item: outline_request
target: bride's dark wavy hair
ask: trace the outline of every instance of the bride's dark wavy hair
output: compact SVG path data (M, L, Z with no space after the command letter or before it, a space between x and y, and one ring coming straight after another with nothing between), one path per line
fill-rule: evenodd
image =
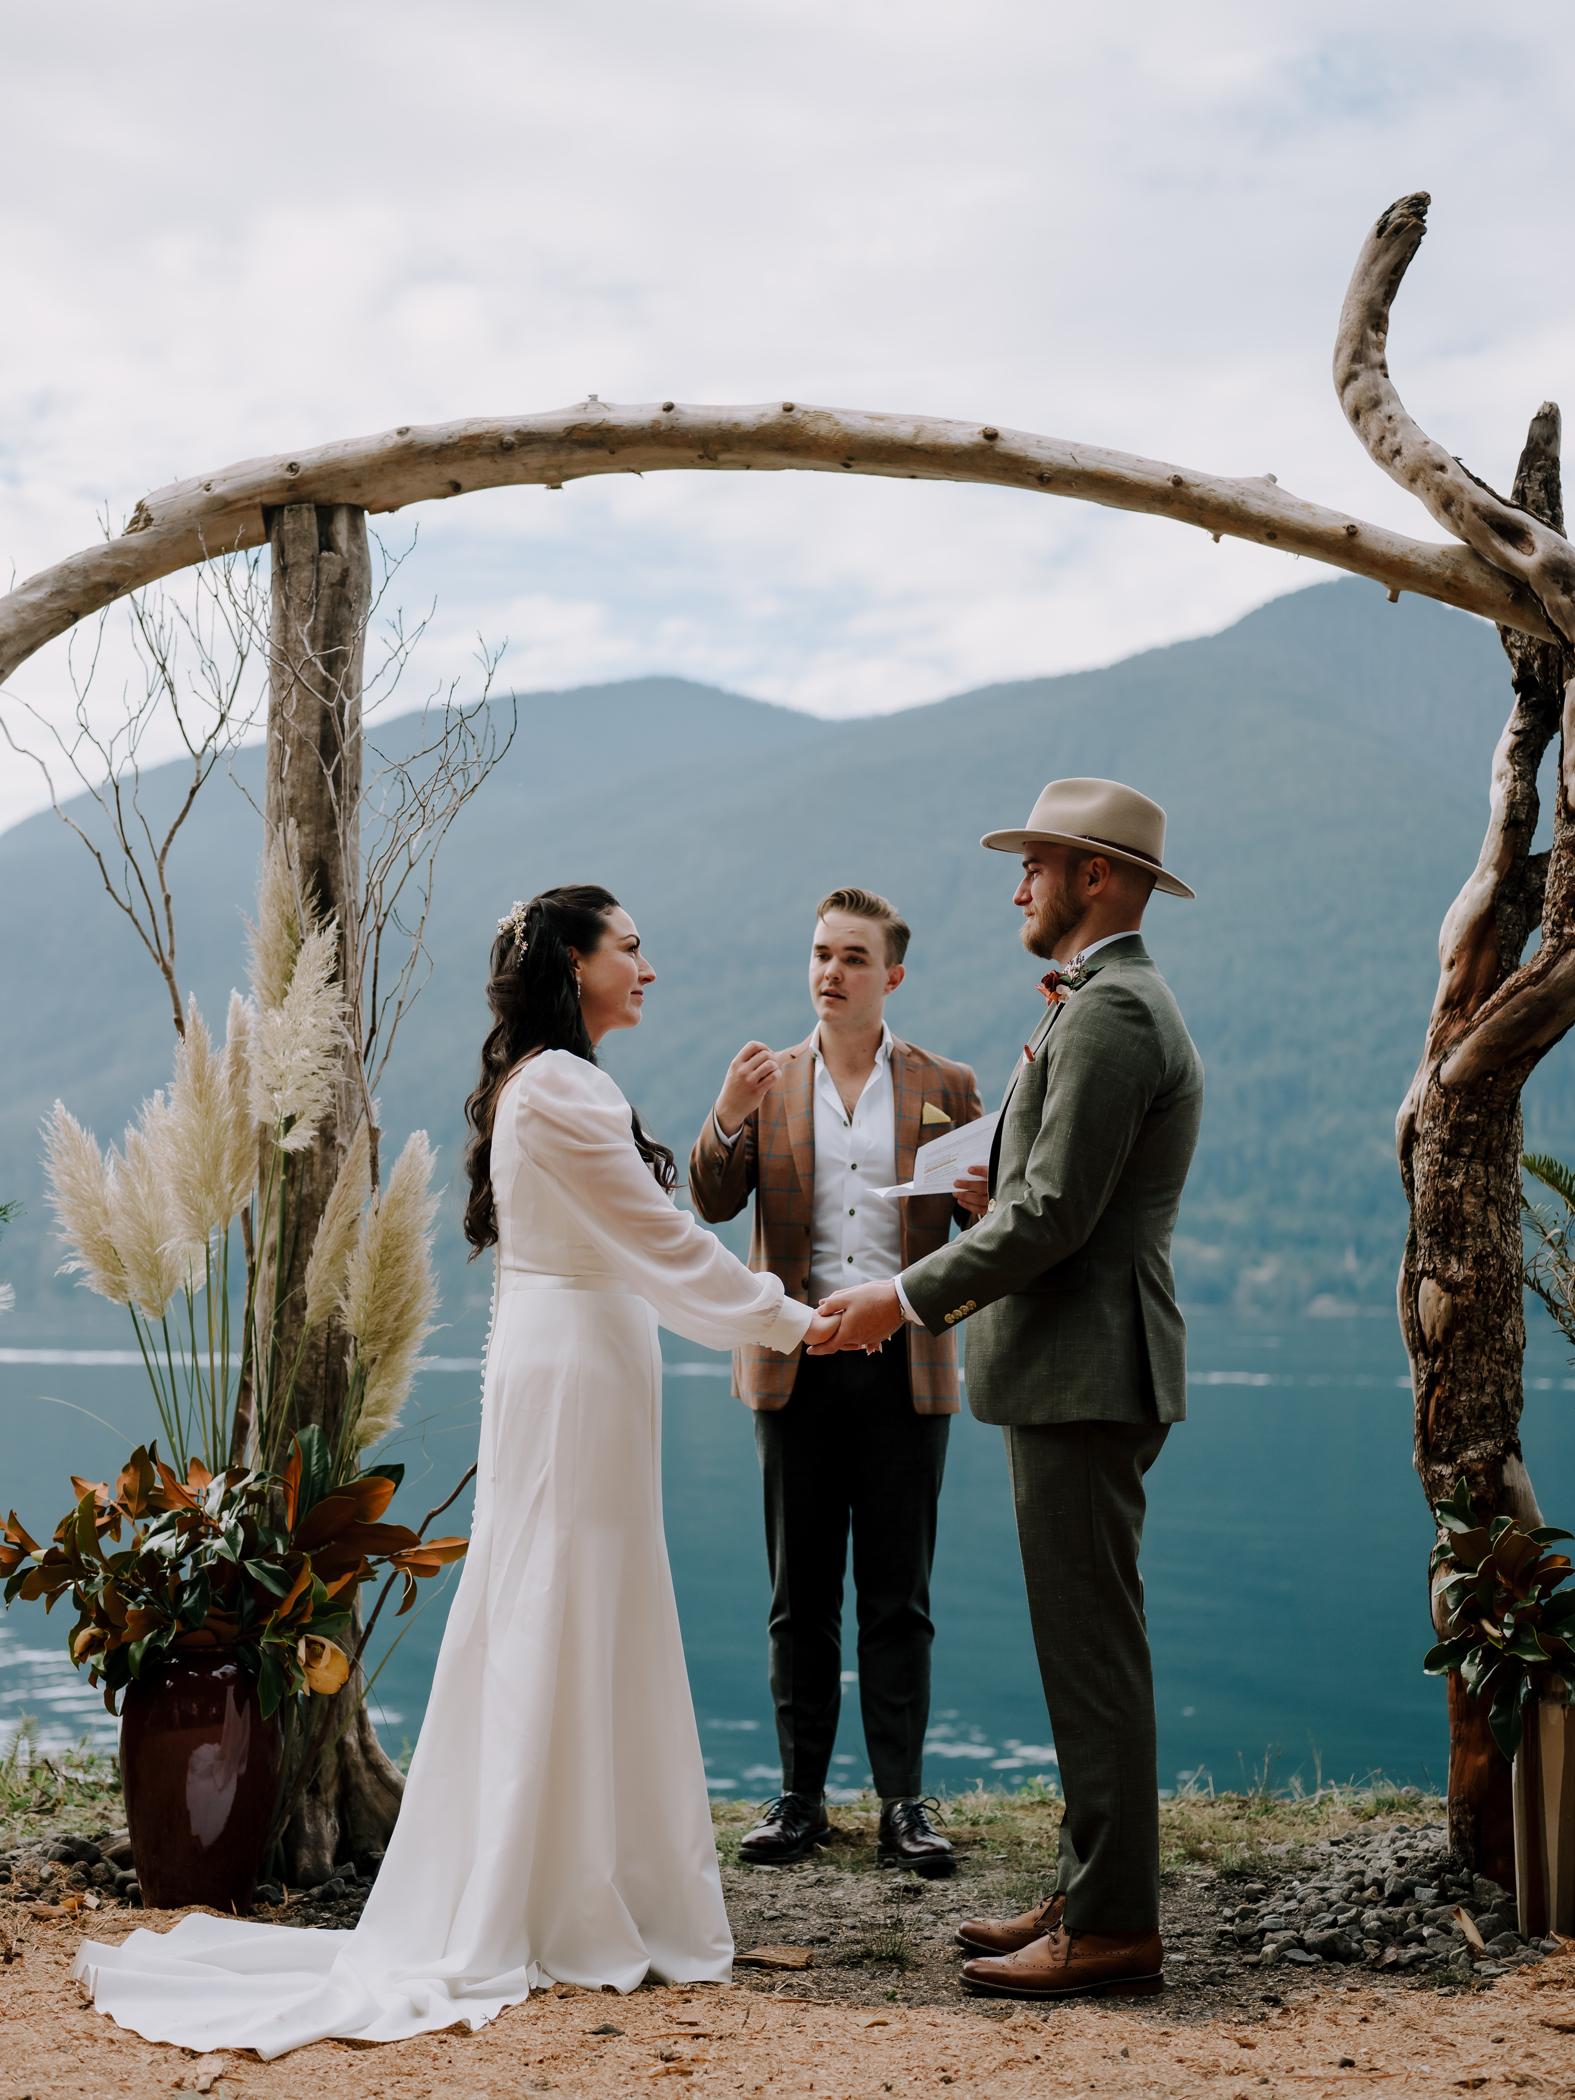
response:
M505 925L492 944L486 997L495 1022L482 1045L480 1077L464 1108L471 1134L464 1157L470 1184L463 1229L472 1249L471 1259L497 1242L496 1212L490 1170L491 1141L497 1098L505 1079L524 1058L536 1050L565 1049L595 1065L594 1049L582 1016L572 951L589 956L605 936L607 915L619 905L608 890L591 884L552 888L531 899L524 916L525 951L519 954L515 925ZM631 1126L635 1147L664 1191L677 1186L673 1151L646 1135L635 1112Z

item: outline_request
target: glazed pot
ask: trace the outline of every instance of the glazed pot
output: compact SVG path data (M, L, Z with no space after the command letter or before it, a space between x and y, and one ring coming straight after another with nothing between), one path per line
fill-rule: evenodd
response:
M248 1904L260 1871L277 1794L282 1744L280 1719L262 1717L255 1681L229 1653L195 1649L174 1655L125 1689L121 1727L121 1767L128 1828L143 1904L151 1909L200 1905L224 1909Z
M1526 1704L1521 1748L1513 1763L1513 1799L1518 1927L1524 1937L1541 1937L1550 1933L1575 1934L1575 1705L1534 1699Z

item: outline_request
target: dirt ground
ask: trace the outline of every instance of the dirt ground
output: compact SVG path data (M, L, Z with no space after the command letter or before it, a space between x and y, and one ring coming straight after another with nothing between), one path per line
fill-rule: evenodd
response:
M1199 2013L1183 1970L1162 1999L1096 2002L1047 2010L958 2000L944 2005L893 2003L873 1976L865 1998L816 2002L794 1976L723 1988L646 1988L626 1998L556 1989L506 2013L489 2028L374 2048L323 2042L267 2064L235 2053L201 2058L124 2033L79 2001L67 1971L82 1929L76 1921L36 1920L27 1927L20 1952L0 1969L0 2100L108 2100L190 2092L268 2100L512 2100L515 2095L622 2096L675 2080L690 2095L969 2096L1008 2100L1048 2094L1271 2100L1279 2093L1315 2100L1372 2088L1400 2100L1436 2100L1453 2092L1575 2094L1575 1948L1476 1990L1455 1993L1369 1980L1294 1987L1236 2011ZM170 1919L119 1912L93 1929L107 1937Z
M954 1880L925 1883L875 1867L871 1805L836 1810L837 1842L807 1863L768 1872L739 1865L736 1840L749 1812L722 1806L716 1818L727 1895L741 1955L763 1946L795 1950L800 1969L741 1966L732 1988L645 1988L626 1998L554 1988L486 2028L370 2048L329 2041L266 2064L239 2052L207 2057L143 2042L82 2004L68 1970L83 1933L109 1940L174 1918L89 1900L61 1865L55 1888L0 1887L0 2100L75 2100L205 2092L218 2100L426 2100L510 2100L527 2094L628 2095L670 2078L694 2095L838 2096L1207 2095L1222 2100L1341 2095L1369 2087L1408 2100L1462 2092L1575 2094L1575 1942L1507 1976L1443 1983L1329 1966L1291 1971L1247 1960L1219 1929L1223 1908L1247 1876L1286 1872L1342 1831L1437 1814L1419 1798L1331 1795L1296 1804L1249 1796L1167 1802L1163 1815L1168 1990L1159 1998L1039 2007L968 1998L958 1986L954 1925L971 1911L1012 1911L1038 1894L1052 1856L1059 1803L1030 1795L963 1798L947 1805L961 1865ZM110 1796L101 1788L6 1817L8 1839L102 1825ZM365 1889L294 1895L270 1915L301 1924L352 1923Z

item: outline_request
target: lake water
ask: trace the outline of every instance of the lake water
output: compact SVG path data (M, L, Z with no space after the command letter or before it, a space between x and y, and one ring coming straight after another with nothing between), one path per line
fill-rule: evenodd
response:
M1429 1640L1424 1563L1431 1529L1410 1464L1410 1400L1403 1356L1391 1319L1309 1322L1277 1331L1203 1317L1192 1324L1191 1420L1174 1431L1152 1475L1144 1565L1156 1676L1162 1785L1197 1772L1225 1788L1264 1771L1278 1784L1385 1774L1395 1780L1440 1785L1447 1757L1442 1686L1417 1667ZM765 1678L766 1582L754 1440L746 1411L729 1396L724 1362L689 1351L670 1360L664 1398L665 1495L672 1560L708 1774L714 1792L764 1798L780 1779ZM952 1425L933 1598L937 1632L927 1782L938 1793L1054 1774L1054 1755L1034 1667L998 1433L962 1415ZM63 1514L70 1472L103 1477L153 1425L136 1365L27 1361L16 1347L0 1351L0 1508L15 1507L37 1537ZM0 1745L27 1712L47 1739L113 1741L115 1724L63 1655L67 1618L16 1605L0 1617ZM452 1364L425 1372L398 1445L410 1472L395 1511L414 1522L443 1497L474 1456L477 1371ZM1575 1521L1575 1383L1560 1351L1539 1332L1523 1428L1528 1459L1548 1521ZM383 1652L373 1700L385 1741L397 1752L418 1732L451 1581L430 1585ZM851 1671L834 1775L849 1790L868 1780ZM467 1500L437 1527L461 1529Z

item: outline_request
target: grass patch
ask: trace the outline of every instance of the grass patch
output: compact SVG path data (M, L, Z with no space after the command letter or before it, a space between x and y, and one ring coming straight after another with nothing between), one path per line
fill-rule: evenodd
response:
M1443 1822L1444 1804L1439 1797L1374 1778L1366 1783L1272 1790L1263 1784L1225 1792L1194 1783L1160 1799L1161 1864L1165 1872L1205 1869L1227 1873L1253 1873L1295 1865L1295 1856L1329 1838L1360 1827ZM1007 1889L1020 1886L1024 1904L1038 1900L1055 1873L1062 1802L1053 1785L1039 1781L1014 1791L977 1789L950 1796L942 1802L941 1826L962 1854L1011 1878ZM834 1829L843 1837L817 1855L824 1863L855 1873L876 1872L873 1838L879 1803L867 1794L829 1808ZM738 1864L738 1839L759 1816L754 1803L715 1801L713 1819L723 1863Z
M1375 1778L1365 1783L1275 1790L1262 1783L1227 1792L1196 1784L1178 1789L1160 1802L1161 1863L1166 1872L1197 1870L1250 1874L1295 1867L1297 1855L1350 1830L1401 1823L1444 1825L1442 1798ZM116 1758L83 1744L63 1752L38 1749L35 1723L25 1718L0 1760L0 1853L56 1832L91 1835L124 1822ZM1024 1905L1037 1900L1054 1877L1062 1803L1055 1786L1039 1781L1011 1791L976 1789L949 1796L941 1805L941 1826L966 1859L997 1874L1007 1898L1018 1892ZM817 1855L824 1864L852 1874L878 1873L873 1841L880 1808L876 1798L866 1793L829 1811L838 1839ZM719 1851L725 1866L738 1865L738 1839L759 1817L756 1803L717 1799L711 1807ZM873 1937L860 1960L903 1966L900 1956L877 1947L906 1937L899 1931Z
M835 1953L832 1958L838 1967L872 1966L906 1971L918 1965L919 1955L912 1937L901 1925L891 1925L876 1932L867 1940Z
M43 1752L38 1748L35 1722L25 1717L0 1760L0 1851L8 1851L32 1840L62 1832L86 1835L122 1825L123 1809L117 1760L83 1743L67 1751Z

